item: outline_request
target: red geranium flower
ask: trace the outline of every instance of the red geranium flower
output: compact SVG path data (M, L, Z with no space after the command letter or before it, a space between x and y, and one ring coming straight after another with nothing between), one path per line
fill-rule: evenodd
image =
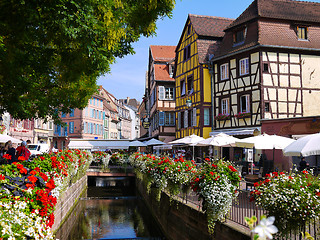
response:
M35 183L38 179L33 175L29 176L28 175L28 180L33 183Z
M20 171L21 174L27 174L27 169L25 168L21 168Z
M12 156L8 154L6 154L2 157L8 160L11 160L12 158Z
M24 156L19 156L18 159L20 161L25 161L26 160Z
M50 189L51 190L55 188L54 180L51 178L46 184L46 188Z
M1 174L0 175L0 181L3 180L5 180L5 176Z

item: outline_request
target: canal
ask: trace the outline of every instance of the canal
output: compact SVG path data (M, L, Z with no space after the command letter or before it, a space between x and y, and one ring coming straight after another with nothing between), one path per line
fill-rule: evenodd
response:
M158 226L145 204L143 200L136 191L134 177L88 177L88 189L81 198L76 206L56 234L56 238L62 240L99 239L144 239L161 240L165 239Z

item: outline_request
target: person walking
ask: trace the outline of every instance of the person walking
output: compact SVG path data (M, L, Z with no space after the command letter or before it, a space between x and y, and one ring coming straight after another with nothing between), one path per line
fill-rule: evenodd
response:
M26 148L27 143L24 141L22 141L20 146L16 149L16 158L19 160L28 160L31 154L28 148ZM25 159L20 158L22 157Z
M8 159L8 164L10 164L16 161L16 150L12 145L12 141L10 140L6 142L5 145L4 150L4 154L7 154L11 156L11 159Z
M308 167L310 165L305 161L305 157L301 157L301 160L299 166L300 164L300 171L302 171Z

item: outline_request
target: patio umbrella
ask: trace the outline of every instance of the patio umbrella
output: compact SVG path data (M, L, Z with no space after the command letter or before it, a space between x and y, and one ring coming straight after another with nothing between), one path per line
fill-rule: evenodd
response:
M205 140L205 139L201 137L194 134L192 134L192 135L184 137L184 138L179 139L169 142L171 144L183 144L188 145L193 147L193 161L194 159L194 146L199 142Z
M21 141L21 140L14 138L8 135L2 134L0 134L0 143L5 143L10 140L13 142L11 143L20 143Z
M239 140L239 139L232 136L228 135L224 133L219 133L219 134L212 136L209 138L204 140L197 143L196 146L221 146L219 147L226 146L231 146L236 143L235 142Z
M165 143L156 139L153 138L143 143L149 146L164 145L165 145Z
M137 140L133 141L129 143L129 147L144 147L148 146L144 143Z
M316 133L318 134L313 134L300 138L284 148L283 152L285 156L303 156L305 157L315 155L320 155L320 133Z
M238 139L240 140L236 141L236 146L239 147L248 148L265 149L283 149L296 140L289 138L276 135L269 135L265 133L264 134L256 136L243 139Z
M264 134L239 140L240 141L236 141L236 146L245 148L249 148L262 149L266 150L271 149L273 150L273 160L274 162L274 157L275 149L283 149L296 140L289 138L276 135L269 135L265 133Z

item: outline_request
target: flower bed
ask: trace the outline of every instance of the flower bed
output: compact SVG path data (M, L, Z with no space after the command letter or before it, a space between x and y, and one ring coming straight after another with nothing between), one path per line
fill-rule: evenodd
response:
M215 222L218 221L224 220L231 207L233 199L238 195L236 190L240 183L241 177L236 169L232 165L230 162L219 160L211 162L212 161L207 160L203 165L201 169L197 172L196 176L192 179L192 189L199 194L199 198L203 198L203 208L206 212L208 220L208 224L209 232L213 233Z
M92 155L88 152L76 150L72 151L61 151L55 154L45 154L30 161L23 161L15 162L10 165L0 165L0 184L1 188L0 193L1 197L0 204L0 217L1 221L0 230L0 237L4 239L25 239L29 238L40 239L53 239L51 228L54 222L54 208L60 195L70 184L75 182L84 175L92 159Z
M97 151L92 153L93 157L93 161L91 163L92 166L101 166L103 171L104 171L108 168L111 156L108 153L100 151Z
M154 155L149 154L145 155L138 153L134 153L129 158L130 164L135 167L136 176L145 182L149 192L151 186L153 185L158 188L158 200L160 200L160 195L162 190L168 190L170 194L177 195L180 191L182 185L189 185L191 180L196 172L196 166L193 161L187 161L182 158L176 159L172 159L168 157L158 157Z
M301 173L294 172L288 175L281 172L279 173L275 172L267 175L265 180L255 184L256 189L252 193L253 198L259 206L261 206L268 211L268 215L275 216L276 220L276 225L281 233L285 234L291 231L301 231L309 221L319 218L320 210L320 180L310 174L306 170Z
M226 120L230 119L230 115L228 114L221 114L221 113L217 115L214 117L214 119L219 121Z
M231 207L232 200L236 195L236 189L241 178L236 169L232 166L230 162L219 160L212 162L206 161L201 169L197 169L193 161L187 161L181 158L177 159L171 159L167 157L159 157L152 155L146 155L135 153L129 157L130 164L135 167L137 177L145 182L148 190L153 185L158 188L158 196L160 197L161 191L168 190L170 194L175 195L181 191L181 186L187 188L192 185L192 189L204 200L204 204L203 208L207 213L209 232L213 234L214 223L217 221L223 220Z
M234 116L238 119L241 119L246 118L251 116L251 113L249 112L240 112Z

